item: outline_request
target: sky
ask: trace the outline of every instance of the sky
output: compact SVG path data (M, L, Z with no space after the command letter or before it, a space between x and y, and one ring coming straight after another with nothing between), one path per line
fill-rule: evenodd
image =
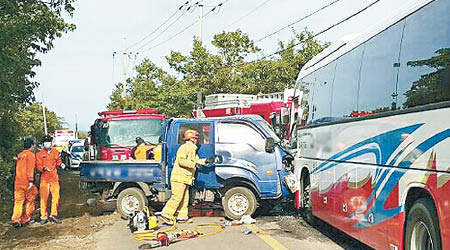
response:
M79 130L87 131L97 117L98 112L105 110L115 84L123 79L123 54L122 50L151 34L148 39L127 50L127 77L135 75L133 68L146 57L165 70L171 71L164 57L174 50L186 54L191 50L194 36L199 36L199 23L196 24L167 42L163 42L200 18L199 8L177 10L188 0L78 0L74 3L75 11L73 17L65 20L76 25L77 29L54 41L54 47L50 52L37 56L43 62L41 67L36 68L36 80L41 84L35 91L36 101L43 101L47 107L67 122L66 126L73 129L77 121ZM238 28L248 35L252 40L256 40L307 15L336 0L204 0L204 15L220 3L224 4L203 18L203 33L202 40L207 49L215 52L211 42L214 35L223 31L234 31ZM293 30L299 32L305 28L316 33L341 20L374 1L375 0L341 0L321 12L256 44L261 50L262 55L270 54L276 51L278 41L287 41L293 37ZM341 25L317 37L318 40L333 42L348 34L365 32L373 26L391 16L408 5L408 1L381 0L372 7ZM177 14L166 24L175 23L162 33L166 26L152 34L155 29L174 13ZM190 0L192 4L200 0ZM149 44L137 51L145 43ZM113 58L113 52L117 52Z

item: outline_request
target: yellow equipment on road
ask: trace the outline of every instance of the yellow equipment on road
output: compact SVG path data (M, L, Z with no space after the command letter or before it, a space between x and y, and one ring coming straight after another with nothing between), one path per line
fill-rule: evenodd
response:
M175 219L172 221L173 225L165 227L158 227L156 216L151 215L147 207L145 207L144 210L147 214L149 229L147 230L135 231L134 234L136 240L141 241L146 241L145 247L151 248L163 246L166 246L176 241L185 240L195 238L200 238L215 235L225 230L225 225L211 224L199 225L195 227L193 231L191 230L177 230L176 223ZM206 230L210 229L215 230L210 232L204 232L205 228Z

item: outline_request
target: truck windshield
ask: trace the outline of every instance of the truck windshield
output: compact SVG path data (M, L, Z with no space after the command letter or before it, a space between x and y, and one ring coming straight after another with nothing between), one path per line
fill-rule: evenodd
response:
M276 134L273 129L269 124L267 121L263 120L259 120L257 121L260 126L269 133L270 137L272 137L275 141L276 142L280 142L280 140L278 136Z
M162 125L162 121L157 119L147 120L123 120L109 121L107 128L105 128L103 132L104 140L102 140L107 147L129 147L137 145L135 141L136 137L140 137L148 143L157 144L159 137L161 134Z

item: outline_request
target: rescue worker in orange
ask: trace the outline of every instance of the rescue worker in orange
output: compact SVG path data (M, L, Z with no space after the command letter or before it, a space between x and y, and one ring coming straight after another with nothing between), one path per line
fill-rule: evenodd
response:
M134 150L134 155L136 160L147 160L147 152L150 150L154 149L156 147L153 145L147 145L144 140L140 137L137 137L136 139L137 147L135 151Z
M190 130L185 131L184 136L185 143L178 149L173 169L171 173L171 185L172 195L161 212L161 217L166 224L173 224L175 220L179 222L186 222L189 220L188 215L189 191L189 186L193 184L195 172L198 167L206 166L207 162L206 159L200 159L197 153L197 146L196 146L199 135L197 131L189 129Z
M60 197L60 189L58 173L57 168L58 166L64 170L65 166L62 162L59 152L54 148L52 148L52 137L46 135L43 139L43 144L44 148L36 154L36 165L37 169L41 172L40 191L41 220L42 225L49 221L60 224L62 222L57 218L58 214L58 208ZM50 217L48 214L48 203L50 194L51 196L51 204Z
M38 194L37 188L34 184L35 160L35 155L33 151L34 147L34 143L33 139L29 138L24 141L24 150L18 154L17 158L15 182L14 185L14 205L13 214L11 218L14 227L18 227L31 223L31 217L35 209L35 200Z

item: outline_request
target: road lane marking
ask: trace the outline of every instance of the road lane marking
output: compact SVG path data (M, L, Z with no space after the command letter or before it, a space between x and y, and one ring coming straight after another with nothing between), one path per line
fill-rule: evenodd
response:
M251 230L266 243L275 250L287 250L289 249L284 246L278 241L269 235L265 233L264 232L264 231L255 225L253 224L246 224L245 226L249 229Z

